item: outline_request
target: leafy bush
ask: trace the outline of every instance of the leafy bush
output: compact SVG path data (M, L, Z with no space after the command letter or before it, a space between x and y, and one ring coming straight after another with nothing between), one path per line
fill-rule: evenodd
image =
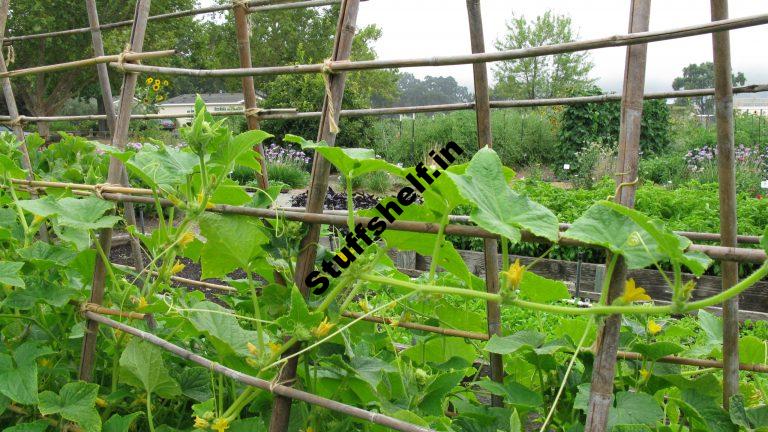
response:
M377 171L359 176L352 177L352 189L355 190L361 189L365 191L376 193L383 193L389 191L392 187L393 183L388 173ZM347 186L347 177L340 174L339 179L340 186L345 190Z
M567 106L562 114L559 134L558 159L566 163L570 157L590 143L595 142L616 147L619 133L621 107L619 102L591 103ZM670 125L669 116L670 112L664 100L648 100L644 102L641 129L640 147L643 153L661 153L670 145Z

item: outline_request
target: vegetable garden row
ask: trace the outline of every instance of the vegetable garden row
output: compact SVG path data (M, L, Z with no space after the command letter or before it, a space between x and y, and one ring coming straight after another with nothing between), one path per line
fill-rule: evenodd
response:
M121 55L104 55L100 26L94 0L86 0L95 58L10 72L0 54L0 77L16 138L0 156L0 271L4 288L0 358L0 418L15 431L42 431L52 427L87 431L168 430L379 430L383 427L404 431L589 430L758 430L768 427L768 382L762 374L766 346L759 336L739 334L737 296L767 275L766 250L737 248L733 159L733 115L728 30L768 23L768 14L728 20L726 0L712 0L713 23L649 33L650 0L632 0L629 35L485 54L479 0L467 0L473 55L421 59L349 61L359 0L342 0L333 54L324 64L251 68L247 14L260 8L315 6L332 2L236 1L231 5L167 14L163 18L231 8L236 24L241 68L209 71L148 66L137 61L172 55L173 51L141 53L151 1L138 0L128 47ZM486 62L627 45L616 191L563 229L551 210L509 188L514 175L492 151ZM633 209L647 42L713 33L717 83L713 90L675 92L676 96L716 95L722 227L720 235L690 233L691 237L719 238L722 246L698 245ZM475 104L463 107L418 107L399 110L476 109L480 150L469 161L447 165L434 155L435 166L401 167L376 158L371 150L334 147L341 110L346 71L472 63L475 71ZM87 144L112 156L106 182L93 185L38 179L32 169L36 136L25 137L10 83L11 77L93 65L97 67L112 137L111 145ZM305 213L270 209L280 186L268 184L260 144L273 136L257 128L261 118L318 114L265 112L256 107L253 75L321 72L327 88L316 142L287 134L282 140L314 152L311 184ZM182 130L183 149L155 142L137 149L126 149L135 85L141 73L242 77L249 132L235 135L198 100L191 125ZM526 241L577 245L607 250L607 266L600 302L589 309L569 305L563 284L537 276L507 255L508 245ZM321 213L331 165L348 179L378 170L406 179L414 186L380 202L380 208L343 215ZM673 302L659 307L626 273L627 269L663 266L674 269L668 283ZM447 233L485 238L486 281L473 276L451 243L445 240ZM184 260L200 261L203 277L226 281L216 295L176 287ZM683 280L683 270L700 276L716 260L722 261L723 292L708 298L692 301L695 279ZM432 256L429 270L415 279L399 271L385 253L392 248ZM114 265L109 259L113 229L121 225L131 234L135 269ZM317 247L324 225L344 226L349 233L340 252ZM237 165L259 170L261 189L251 195L229 177ZM132 204L154 207L159 225L150 235L137 232ZM124 73L118 113L113 112L107 64ZM450 223L450 213L458 206L471 206L470 225ZM670 317L698 311L698 332ZM738 281L738 262L760 263L754 272ZM536 329L511 327L510 320L535 319ZM701 309L723 304L723 323ZM0 34L4 34L10 0L2 0ZM327 289L311 291L312 280L326 275ZM578 100L524 101L517 105L584 102ZM351 115L391 113L399 109L360 112ZM503 268L497 268L499 241ZM490 364L475 361L487 354ZM114 203L123 203L122 218ZM398 214L390 219L381 208ZM31 38L60 36L54 32ZM701 343L700 332L712 337ZM129 179L145 187L132 188Z

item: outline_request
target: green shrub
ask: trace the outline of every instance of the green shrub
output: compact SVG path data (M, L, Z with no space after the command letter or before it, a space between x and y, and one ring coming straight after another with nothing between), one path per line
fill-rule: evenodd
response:
M391 177L386 172L380 171L376 171L352 178L352 190L361 190L373 193L383 193L389 191L392 187L393 183ZM347 178L341 174L339 177L339 185L345 190L347 186Z
M277 163L269 163L267 167L268 176L270 180L282 182L288 185L293 189L299 189L304 188L308 185L310 174L302 167L293 164Z
M691 179L691 173L683 157L676 154L671 154L663 156L656 156L649 158L642 158L639 162L639 177L645 181L649 181L658 184L670 184L677 186L686 182Z

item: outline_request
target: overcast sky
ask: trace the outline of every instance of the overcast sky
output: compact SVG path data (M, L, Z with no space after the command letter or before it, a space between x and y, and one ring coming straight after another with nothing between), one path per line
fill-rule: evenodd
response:
M471 53L465 0L369 0L361 3L358 21L358 27L376 23L384 33L375 46L380 59L421 57ZM506 33L506 25L513 13L532 19L548 10L570 16L579 39L589 39L627 33L630 0L481 0L486 47L486 51L495 51L494 42ZM688 64L712 61L711 34L650 44L646 80L646 91L671 90L671 83ZM768 58L765 54L768 43L768 25L731 31L732 63L734 71L744 72L748 84L768 83ZM710 0L655 0L652 4L650 30L668 29L703 23L710 20ZM591 50L590 57L594 65L591 75L607 91L620 91L626 47ZM459 83L472 89L472 65L429 67L401 69L422 77L426 75L455 77ZM768 0L729 0L731 18L768 13ZM212 5L214 0L199 0L202 5Z
M361 4L358 20L359 25L376 24L383 30L383 35L375 46L380 58L385 59L471 53L465 0L369 0ZM482 0L481 4L485 31L486 51L495 51L494 42L506 32L506 23L513 13L532 18L550 9L557 13L570 16L580 39L589 39L627 33L630 0ZM673 79L680 75L683 66L712 60L711 35L693 37L649 44L646 87L647 91L670 90ZM768 25L731 31L733 70L744 72L750 84L768 82L768 58L765 47L768 42ZM660 30L702 23L710 20L709 0L657 0L652 3L650 30ZM596 49L590 52L594 67L591 74L605 90L620 91L626 47ZM418 68L406 69L418 76L431 75L452 75L463 85L472 87L472 68L468 65ZM730 0L730 17L737 17L768 13L768 0Z

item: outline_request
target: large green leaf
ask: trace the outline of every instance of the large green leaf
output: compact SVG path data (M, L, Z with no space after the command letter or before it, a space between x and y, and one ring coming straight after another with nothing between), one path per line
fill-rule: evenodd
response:
M663 260L665 256L659 249L653 237L628 217L596 203L586 211L581 217L574 221L570 228L564 233L564 237L607 248L612 252L623 256L629 268L643 268L651 265L655 262Z
M699 423L706 430L713 432L734 432L738 430L737 426L733 424L728 414L720 405L714 395L706 394L694 388L686 388L681 391L681 399L674 399L678 404L685 415L693 422Z
M247 343L257 344L258 339L257 332L243 329L231 312L216 304L206 301L196 303L191 307L196 310L188 313L189 320L196 329L206 335L210 341L216 348L219 354L223 356L234 354L245 356L249 354Z
M125 163L129 170L149 186L156 189L168 189L185 183L188 175L192 175L199 164L199 158L191 153L162 145L158 146L146 144Z
M455 183L462 196L473 203L475 208L470 216L471 220L484 229L503 236L516 243L521 239L520 230L526 230L538 236L554 241L558 238L559 226L556 216L547 208L510 189L505 179L502 164L497 154L486 146L475 154L464 174L447 173Z
M632 350L641 354L648 360L654 361L666 356L673 355L681 352L685 349L678 344L666 341L661 341L648 344L644 343L634 343L631 348Z
M740 339L739 344L739 359L741 363L764 364L768 363L768 359L766 357L766 352L768 349L766 346L766 342L754 336L749 335Z
M21 404L34 404L38 402L38 377L37 358L51 353L50 348L37 342L29 341L15 348L10 355L0 352L0 392L12 400Z
M618 425L635 425L642 424L650 426L655 426L657 421L663 419L664 413L658 403L651 395L645 393L621 392L616 393L616 401L615 406L610 408L608 421L609 429Z
M142 412L136 412L129 414L125 415L113 414L108 420L104 422L102 429L103 432L129 432L131 425L136 418L143 414Z
M81 426L86 432L97 432L101 430L101 419L97 411L94 406L98 393L99 386L96 384L79 381L65 384L57 394L51 391L45 391L39 394L39 403L38 407L41 414L45 415L58 414L63 418L74 422Z
M503 336L493 335L484 348L486 351L498 354L510 354L524 348L531 348L542 346L544 342L545 338L543 334L537 332L525 330L508 336Z
M162 350L156 346L138 339L132 339L125 348L120 358L119 363L121 367L121 379L133 386L144 390L148 393L154 393L165 398L173 398L181 393L178 383L170 376L162 357Z
M323 141L316 143L302 139L303 138L288 134L283 140L300 144L303 150L312 150L320 154L338 169L341 173L347 177L352 177L375 171L386 171L396 175L402 175L403 171L401 168L382 159L377 159L375 153L372 149L364 148L350 148L332 147Z
M31 213L44 217L56 216L59 225L80 231L94 230L104 228L110 228L119 221L120 217L109 215L105 216L106 212L114 209L114 204L91 196L81 199L70 197L58 199L50 195L43 198L32 200L22 200L18 202L20 206Z
M504 396L505 402L519 408L527 409L536 408L543 404L543 398L539 393L529 389L521 384L510 379L506 379L503 384L486 379L477 382L477 385L495 395Z
M213 397L211 386L211 370L201 367L187 367L182 370L176 378L180 386L182 394L199 402L203 402Z
M260 172L261 166L258 160L258 153L254 151L254 147L261 143L266 139L274 136L261 130L251 130L240 134L230 139L213 153L211 160L212 167L218 166L230 171L234 165L241 165L246 166ZM224 176L229 172L223 172Z
M17 166L15 162L7 155L3 154L0 154L0 177L17 178L25 178L26 172Z
M47 420L38 420L28 423L22 423L3 429L3 432L43 432L49 428L50 424Z
M0 261L0 286L1 284L25 288L25 282L20 276L20 271L24 264L23 262L5 261Z
M560 300L570 298L570 294L566 285L563 281L548 279L526 270L520 283L519 288L522 297L537 303L546 303Z
M300 339L308 339L310 335L309 331L317 326L322 320L324 316L322 312L310 312L305 300L298 288L294 285L291 292L291 305L289 313L279 318L276 322L285 333L292 334Z
M255 258L263 254L262 245L268 241L266 236L257 220L251 217L238 215L222 215L210 213L205 213L201 218L200 225L201 233L207 240L201 251L202 273L202 278L219 277L224 277L230 272L237 269L250 270L249 263Z
M418 398L420 410L428 415L442 416L444 412L443 407L445 396L459 384L465 375L463 370L443 373L433 377L427 386Z
M55 266L66 266L74 260L77 254L71 249L49 244L49 243L41 241L37 241L31 245L18 251L19 256L32 263L40 269L46 269Z

